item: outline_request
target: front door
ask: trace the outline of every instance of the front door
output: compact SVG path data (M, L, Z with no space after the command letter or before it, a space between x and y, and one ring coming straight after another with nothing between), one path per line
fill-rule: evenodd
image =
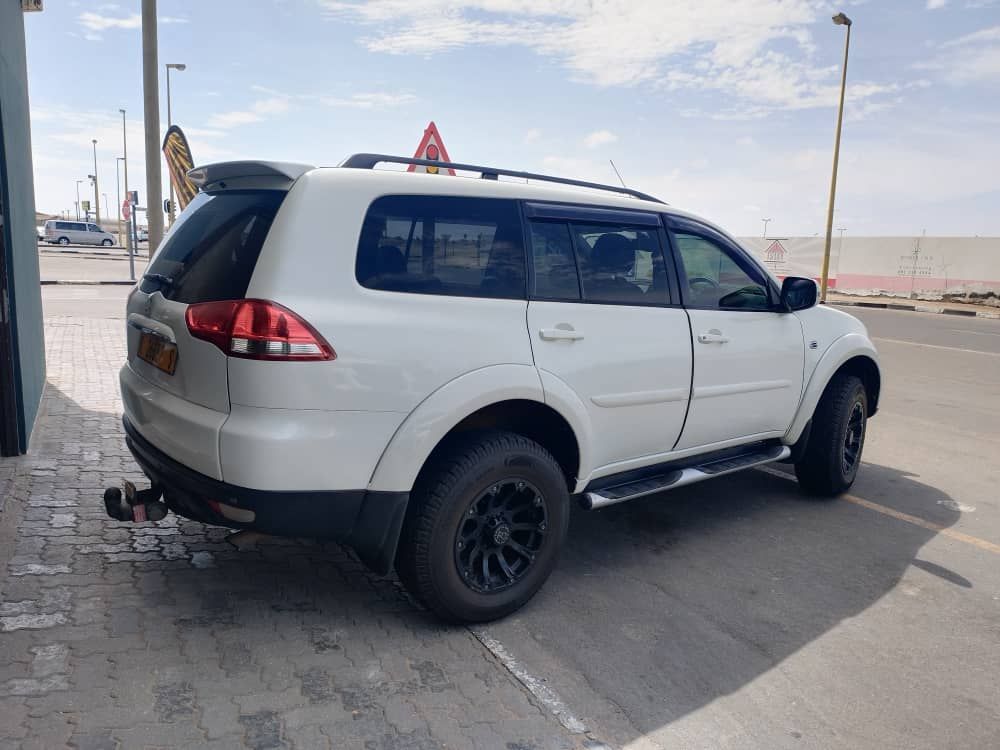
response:
M594 469L625 461L659 455L670 451L680 434L687 406L691 373L690 331L685 310L673 303L661 246L663 235L656 214L581 209L535 208L527 204L533 271L527 321L535 361L547 392L558 385L572 390L583 404L589 418L593 450L589 467L582 467L581 476Z
M682 294L691 322L694 356L691 405L678 450L735 440L768 437L786 431L794 416L801 394L804 356L802 327L796 315L778 311L776 288L763 271L728 238L698 223L672 219L672 235Z

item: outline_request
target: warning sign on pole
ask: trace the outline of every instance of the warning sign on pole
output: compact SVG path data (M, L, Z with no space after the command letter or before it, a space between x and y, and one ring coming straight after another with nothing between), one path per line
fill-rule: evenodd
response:
M423 137L414 155L414 158L436 161L451 162L450 158L435 124L432 120L425 130ZM411 165L407 169L411 172L425 172L433 174L440 174L440 169L435 166ZM446 172L454 177L455 173L453 169L447 168Z

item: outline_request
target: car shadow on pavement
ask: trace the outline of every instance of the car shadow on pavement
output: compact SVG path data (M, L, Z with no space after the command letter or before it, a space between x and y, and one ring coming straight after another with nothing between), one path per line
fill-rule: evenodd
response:
M845 621L870 608L897 585L924 545L938 533L842 500L821 500L802 495L794 481L755 470L592 512L575 511L561 564L540 594L518 615L491 627L496 638L513 645L520 658L547 677L549 685L588 722L603 726L608 741L623 745L658 730L751 683ZM948 527L960 517L946 494L890 467L867 464L862 469L863 485L881 505ZM969 582L937 565L932 573L960 587ZM711 735L699 734L694 746L714 746ZM745 737L728 746L761 746ZM809 685L822 685L822 675L816 674ZM663 739L672 747L678 736Z

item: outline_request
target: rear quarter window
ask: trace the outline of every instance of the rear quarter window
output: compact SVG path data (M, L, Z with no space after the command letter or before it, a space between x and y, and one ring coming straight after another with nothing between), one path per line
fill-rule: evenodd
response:
M244 298L262 247L286 192L255 190L199 193L179 217L166 241L155 254L140 286L141 290L148 293L160 290L165 298L188 304L201 302Z
M356 279L367 288L388 291L442 295L524 299L526 295L523 233L517 203L509 200L441 196L404 196L379 197L369 208L361 232L356 263Z

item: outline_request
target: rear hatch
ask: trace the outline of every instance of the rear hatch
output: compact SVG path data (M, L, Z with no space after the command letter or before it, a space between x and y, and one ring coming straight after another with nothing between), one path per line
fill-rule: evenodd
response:
M184 317L189 306L196 303L242 299L245 295L267 233L286 193L281 190L224 190L199 193L181 215L160 247L128 303L128 362L133 371L147 381L176 396L215 411L229 413L229 401L226 354L210 342L191 337Z

